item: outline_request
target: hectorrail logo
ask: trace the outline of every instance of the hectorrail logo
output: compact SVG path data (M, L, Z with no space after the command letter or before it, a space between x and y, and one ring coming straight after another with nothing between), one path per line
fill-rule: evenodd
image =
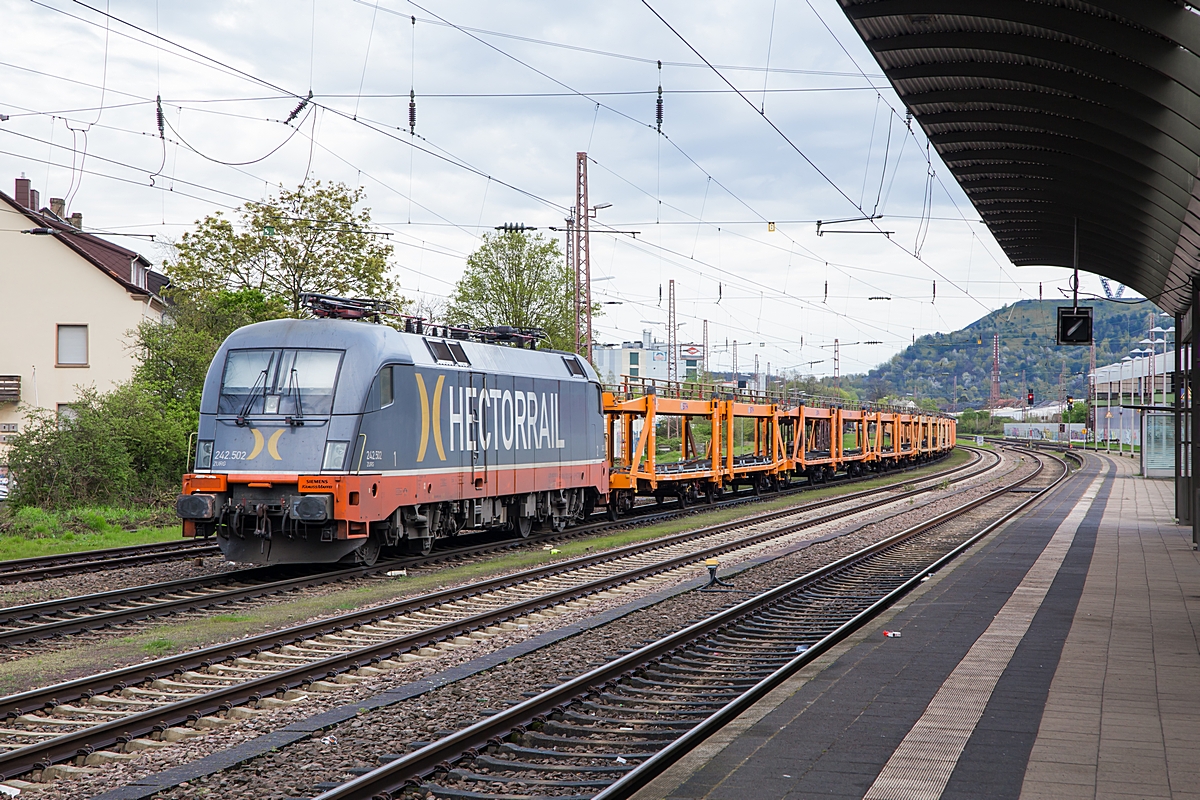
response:
M265 443L267 451L272 459L278 461L282 460L281 456L278 451L278 442L285 429L281 428L273 433ZM252 449L246 460L254 460L262 451L264 447L264 437L261 431L253 427L251 431L254 441Z
M445 462L446 458L442 439L440 421L441 399L445 376L440 374L435 385L432 406L432 421L430 410L430 401L422 373L415 373L420 398L422 421L421 436L418 451L417 462L423 461L427 451L431 426L435 445L440 460Z
M439 375L433 389L432 400L423 373L415 373L421 409L421 430L416 461L423 461L428 451L431 431L434 445L441 461L447 461L445 444L449 444L450 451L521 451L566 448L566 442L561 438L559 397L557 392L539 392L513 388L488 388L483 386L455 385L445 386L445 375ZM447 430L443 433L443 397L448 405L446 412Z

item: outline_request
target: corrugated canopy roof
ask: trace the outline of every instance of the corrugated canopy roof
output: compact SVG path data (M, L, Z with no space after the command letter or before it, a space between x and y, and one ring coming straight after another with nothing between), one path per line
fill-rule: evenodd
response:
M1079 268L1125 283L1174 313L1188 303L1187 282L1200 263L1200 90L1200 17L1186 5L1168 0L1041 0L839 0L843 9L1010 259L1017 265L1073 266L1073 225L1079 220Z

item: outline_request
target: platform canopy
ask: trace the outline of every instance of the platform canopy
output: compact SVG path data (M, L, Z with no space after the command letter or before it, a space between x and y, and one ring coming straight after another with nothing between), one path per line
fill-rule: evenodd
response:
M839 0L842 8L1013 264L1072 267L1077 220L1080 268L1130 286L1171 312L1182 312L1188 302L1188 281L1200 266L1200 188L1200 15L1183 4L1166 0Z

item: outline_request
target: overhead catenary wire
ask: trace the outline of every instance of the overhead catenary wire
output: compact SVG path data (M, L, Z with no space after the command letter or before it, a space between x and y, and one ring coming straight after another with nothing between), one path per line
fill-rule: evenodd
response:
M806 0L806 3L826 31L854 66L860 75L866 78L867 74L858 63L857 61L829 26L823 17L812 4L811 0ZM954 207L962 217L964 222L967 221L956 201L942 181L940 175L935 172L935 178ZM1006 275L1022 294L1023 290L1016 281L1012 277L1008 275L1002 264L996 260L994 255L985 247L984 249L997 265L1002 274ZM905 115L906 127L910 136L915 139L915 133L912 129L911 124L912 116L911 109L905 108ZM932 169L932 164L927 145L925 157L930 169ZM897 113L893 107L891 113ZM972 229L971 234L977 237ZM889 108L892 108L889 102Z
M450 154L442 148L431 149L395 135L388 129L325 104L313 103L321 108L340 117L360 124L386 137L416 148L437 159L484 177L547 206L560 211L565 211L567 207L489 174L458 157ZM140 26L98 9L80 0L72 0L73 3L183 51L190 56L180 56L187 60L213 67L225 73L245 79L300 100L303 95L288 90L278 85L162 36L150 32ZM30 0L35 4L90 25L97 25L92 21L46 4L36 0ZM144 44L148 43L118 31L113 32Z
M708 185L708 184L707 180L706 183L706 189ZM410 153L412 152L411 150Z
M842 197L861 212L861 206L857 205L835 181L823 170L783 131L763 112L759 112L759 116L807 163ZM641 1L656 17L699 58L707 64L716 75L739 95L752 108L755 108L753 102L714 66L673 26L646 0ZM969 290L963 288L926 262L920 259L919 255L913 255L916 260L985 309L989 308L982 301L970 294ZM905 249L889 236L888 241ZM871 221L872 226L878 228L877 224Z
M538 196L535 193L529 192L511 184L496 178L468 164L461 159L456 157L448 157L435 153L431 153L440 158L445 158L455 165L468 169L483 177L495 180L502 185L503 185L520 193L551 206L556 206L561 209L561 206ZM180 47L188 52L194 53L199 57L207 61L210 61L225 68L233 71L238 74L279 91L287 91L282 88L249 74L235 68L230 67L217 60L205 55L167 40L162 37L157 37L159 38L175 47ZM668 138L672 145L686 158L692 163L698 167L700 166L689 156L683 151L672 141ZM733 197L745 205L745 202L738 198L736 194L728 190L728 188L723 186L720 181L716 182ZM382 129L375 125L367 125L374 130L388 136L392 136L387 131ZM88 5L80 0L74 0L77 4L90 9L99 13L104 13L99 11ZM525 63L502 51L497 51L511 58L512 58L520 63ZM340 112L335 109L329 109L336 113L340 114L339 115L348 117L351 115L346 115L344 112ZM135 25L122 21L123 22L136 30L143 31ZM553 80L560 85L566 86L561 81L557 81L550 76L546 75L548 79ZM426 148L420 148L423 152L430 153L432 152ZM535 68L529 67L540 74L546 74ZM462 27L460 26L456 26L452 23L446 23L454 27ZM740 94L740 91L731 85L731 87ZM362 122L364 121L360 118L354 121ZM621 114L621 115L629 119L628 115ZM493 49L497 49L493 46L489 45ZM86 22L91 22L86 20L82 20ZM704 171L701 167L701 171L704 172ZM417 7L420 8L419 4Z

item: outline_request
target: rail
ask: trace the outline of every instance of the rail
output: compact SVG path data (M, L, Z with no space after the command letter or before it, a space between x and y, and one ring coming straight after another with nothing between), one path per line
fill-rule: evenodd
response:
M7 778L100 749L117 747L134 739L222 712L245 703L288 692L372 665L382 669L437 643L604 590L691 565L696 561L791 533L888 503L905 502L913 493L941 488L946 479L940 474L921 479L932 485L902 493L888 492L886 497L791 523L785 520L847 499L821 501L589 555L509 575L248 638L0 699L0 716L8 720L0 737L0 745L11 747L21 736L20 723L38 741L0 753L0 775ZM51 737L38 731L39 713L66 707L72 715L80 711L72 702L96 704L96 696L115 692L125 696L118 700L128 709L129 697L137 696L143 707L112 719L109 711L98 723L63 733L60 721L51 730L62 734ZM246 662L279 647L289 648L291 664L282 665L264 660L247 670ZM313 657L296 666L294 653L325 636L334 636L341 652L331 653L335 642L322 640L312 649ZM471 609L492 592L510 599L479 614ZM435 625L428 622L435 608L450 607L457 616ZM968 470L985 459L981 453L976 461L944 472L968 472L954 480L964 480L980 472ZM737 531L775 519L786 523L770 530L742 533ZM232 658L239 665L231 673L252 679L229 682L222 669ZM416 627L401 631L396 620L413 613ZM596 566L630 564L596 579ZM562 577L575 571L585 580L564 586ZM552 591L532 591L537 582L552 578ZM521 587L530 595L512 603L512 592ZM365 644L345 644L360 631ZM135 688L148 680L156 690L147 692ZM881 490L867 490L850 497L879 494ZM384 630L399 630L399 635L379 636ZM216 687L203 685L205 680L223 683Z
M595 800L625 799L797 671L857 629L990 532L1058 486L1069 474L1066 468L1057 480L946 552L944 548L932 559L911 544L962 514L1003 497L1037 477L1043 469L1040 463L1037 472L683 629L393 761L319 796L316 800L362 800L393 797L416 780L418 790L438 794L441 786L418 783L427 776L454 772L454 779L504 784L493 758L489 775L476 776L451 764L480 756L484 750L505 748L506 737L518 742L541 727L546 758L571 756L565 749L584 750L578 759L601 759L607 763L642 762L621 777L622 769L593 771L587 786L601 789ZM673 730L670 722L597 719L589 734L563 739L581 725L553 722L551 716L566 716L570 703L599 705L637 680L637 670L652 670L656 663L676 677L674 694L686 695L682 705L693 708L730 694L736 695L698 725L683 723ZM770 617L770 626L792 625L793 632L773 638L776 649L760 659L786 662L759 680L745 650L721 658L733 636L706 648L697 644L786 602L793 604ZM847 618L821 620L826 632L814 638L808 618L795 607L808 599L815 603L834 595L849 597ZM687 694L686 681L677 676L699 661L709 664L695 687L702 692ZM507 787L497 792L454 789L459 797L507 797ZM640 752L616 762L613 748L622 744ZM663 697L656 710L671 719L670 698ZM904 548L917 550L918 558L903 560ZM749 689L732 690L752 679L757 679ZM730 676L723 687L715 671ZM895 576L881 582L878 578L885 571ZM550 774L537 782L554 785ZM518 771L529 765L517 764L508 769ZM579 772L566 765L559 772ZM620 709L613 708L612 717L620 717ZM588 740L585 735L609 737Z

